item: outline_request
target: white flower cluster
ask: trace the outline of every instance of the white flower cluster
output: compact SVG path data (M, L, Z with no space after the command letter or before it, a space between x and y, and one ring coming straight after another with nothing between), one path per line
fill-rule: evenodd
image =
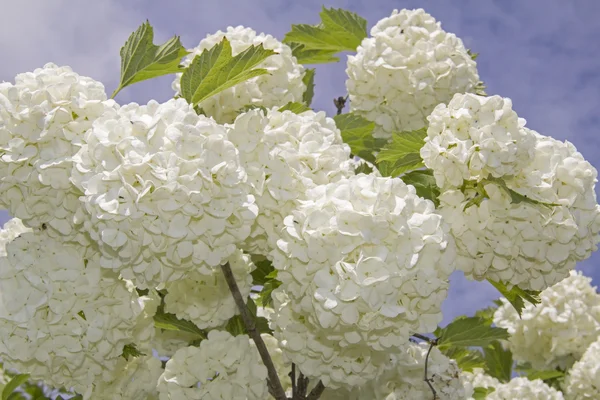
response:
M147 288L185 277L188 272L194 269L207 273L232 255L237 245L249 236L257 211L235 146L227 140L225 128L206 117L198 116L184 98L160 104L152 100L145 107L133 103L104 113L86 134L86 143L74 158L73 181L84 193L82 199L92 218L85 226L102 251L102 266L120 272L125 279L130 279L140 288Z
M7 257L0 258L0 351L5 368L12 368L29 373L33 379L43 380L47 385L73 387L87 398L93 382L102 380L106 381L114 379L124 346L149 340L154 332L152 316L157 304L137 294L134 287L119 279L113 272L100 267L98 255L82 246L58 242L41 231L34 233L24 233L7 245Z
M467 393L467 400L474 400L473 396L475 388L494 388L501 384L501 383L498 379L488 375L485 372L482 368L474 368L472 372L463 371L461 374L461 379L463 380Z
M341 134L333 119L327 118L324 112L307 111L299 114L288 111L279 112L275 109L264 111L256 109L239 116L229 128L228 138L239 149L241 162L248 175L248 180L252 186L259 212L251 234L245 245L245 249L251 253L267 255L274 249L284 227L283 218L290 214L300 201L306 199L306 192L315 186L329 183L354 174L353 166L350 162L350 147L342 141Z
M159 357L171 357L180 348L189 346L194 341L199 339L198 335L193 333L179 330L169 330L157 328L156 327L154 336L151 343L151 348L154 349Z
M589 346L579 361L576 362L569 371L562 386L566 400L591 400L600 398L600 335L597 340Z
M123 358L120 359L115 369L115 379L108 382L98 381L94 382L94 400L158 400L157 383L159 378L163 371L160 360L150 355L148 356L140 356L133 358L128 361Z
M200 343L200 347L186 347L179 349L167 363L165 370L158 382L159 400L170 400L203 399L210 400L263 400L268 398L267 377L267 370L264 366L254 345L247 335L232 336L228 332L215 330L211 330L208 334L208 338Z
M209 274L198 271L191 271L187 277L166 284L167 294L164 299L166 312L175 314L178 318L188 320L194 323L201 329L218 327L226 324L228 320L239 312L229 289L223 273L220 268L209 269ZM237 250L228 260L232 271L241 294L244 299L249 296L252 286L252 277L250 273L256 268L250 259L249 255L243 254L242 250Z
M439 104L427 118L429 122L425 143L420 152L426 166L433 170L437 185L441 188L461 187L465 180L481 180L491 175L496 178L508 175L516 175L529 163L533 155L535 138L532 132L524 128L525 120L519 117L512 109L511 99L495 96L485 97L472 94L457 94L446 104Z
M433 170L437 183L442 189L439 212L451 225L451 233L455 237L458 252L457 266L467 277L478 280L489 279L533 290L542 290L564 279L577 262L586 259L595 251L600 240L600 210L594 190L598 171L569 143L558 141L527 129L512 110L510 101L497 96L485 97L469 94L457 94L448 105L439 105L429 118L431 123L425 145L421 150L425 165Z
M371 37L364 39L358 48L356 55L348 57L347 70L348 78L346 85L349 94L350 110L377 124L373 135L378 138L390 138L394 132L410 131L422 128L427 124L426 118L439 103L447 103L455 93L473 92L478 84L479 80L476 64L466 50L461 39L441 29L440 23L422 9L410 10L404 9L400 11L394 10L390 17L380 20L371 30Z
M400 355L394 356L393 367L380 376L369 386L373 386L373 396L359 396L360 399L370 398L374 399L407 400L427 400L432 398L432 392L428 384L423 380L423 372L425 368L425 360L430 346L426 343L409 343ZM438 400L462 400L466 398L465 385L461 377L461 371L456 362L443 355L437 348L433 348L429 356L427 367L428 379L436 392Z
M208 35L195 48L189 49L191 53L183 59L182 64L186 66L190 65L193 59L204 51L209 50L226 38L230 42L232 50L232 56L236 56L252 46L262 45L265 49L276 52L256 67L266 69L269 73L252 78L223 91L203 101L198 105L206 115L212 117L219 123L231 123L239 112L246 106L251 105L262 106L268 108L285 105L290 102L301 102L306 86L303 82L305 68L297 62L289 46L280 42L271 35L257 34L254 30L241 26L233 27L229 26L226 32L221 31ZM181 73L178 73L172 85L173 91L180 92Z
M32 231L33 230L23 225L22 221L17 218L12 218L4 224L3 228L0 231L0 257L3 257L7 255L6 251L6 247L8 243L9 243L21 234Z
M518 377L510 380L509 382L501 384L495 387L495 390L486 396L486 400L512 400L516 399L539 400L564 400L563 394L555 389L549 386L539 379L533 380L523 377Z
M70 235L81 217L80 193L70 182L73 155L77 152L83 141L84 133L91 125L93 120L107 109L116 106L113 100L106 101L104 85L90 78L79 75L66 66L62 67L50 63L31 72L19 74L15 79L15 84L7 83L0 84L0 206L8 209L11 215L21 219L26 226L38 229L44 222L64 236Z
M570 367L575 361L579 360L590 344L594 342L600 334L600 296L590 284L591 279L584 276L579 272L572 271L569 277L541 292L541 304L535 305L527 303L520 318L513 306L503 299L504 305L498 308L494 315L494 323L498 326L507 329L510 335L508 344L515 360L530 362L534 368L541 370Z
M359 387L378 377L390 362L388 351L376 351L371 348L360 343L341 346L337 337L330 338L328 331L308 321L305 315L294 312L290 300L284 291L279 288L272 292L275 310L271 315L270 325L285 357L296 365L296 369L312 380L321 380L326 387L334 390Z
M362 174L318 187L308 192L307 199L285 219L285 232L278 244L279 250L274 252L274 265L285 290L293 301L294 312L307 315L307 321L324 330L342 346L363 342L377 351L406 343L413 332L432 332L442 318L440 307L447 294L448 279L454 268L454 248L441 217L435 213L433 202L417 197L414 187L405 184L400 179L382 178Z

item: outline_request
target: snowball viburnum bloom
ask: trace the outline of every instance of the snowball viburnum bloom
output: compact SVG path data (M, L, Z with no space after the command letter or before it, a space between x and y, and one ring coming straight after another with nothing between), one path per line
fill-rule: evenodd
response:
M92 218L84 227L98 244L102 253L101 266L120 272L125 279L130 279L141 289L182 278L193 269L206 273L226 260L248 236L257 213L244 170L240 163L237 150L227 138L225 128L206 117L197 115L191 106L182 98L161 104L153 100L143 107L133 103L107 113L96 121L86 135L86 143L74 158L73 180L84 193L82 199Z
M510 99L497 96L484 97L473 94L455 94L448 104L439 104L427 118L429 122L425 143L420 152L425 165L433 170L437 185L441 188L462 187L464 180L480 180L491 175L496 178L508 175L516 175L531 161L536 140L532 132L524 128L525 120L519 117L512 109L512 103Z
M494 315L494 323L498 326L507 329L510 335L508 343L515 360L529 362L533 368L541 370L550 370L558 367L562 369L568 368L576 361L580 359L590 344L597 340L600 335L600 296L590 284L591 279L584 276L579 272L572 271L569 277L541 292L541 304L534 305L527 303L520 318L513 306L504 300L504 305L498 308Z
M84 134L91 126L92 122L108 108L117 107L113 100L107 100L104 87L100 82L77 74L68 66L60 67L49 62L42 68L16 76L14 85L10 83L0 83L0 206L8 209L11 215L21 219L26 226L37 228L44 224L66 236L71 234L75 224L80 223L81 205L78 198L81 194L70 181L73 156L84 141Z
M248 174L248 180L252 187L259 213L251 233L244 246L246 251L267 256L274 249L284 227L283 220L306 196L307 191L315 186L332 182L354 175L354 169L350 159L350 147L343 142L340 132L333 119L327 118L324 112L307 111L299 114L288 111L281 112L274 109L266 111L256 109L239 116L233 124L229 126L228 138L239 149L241 162Z
M210 50L225 38L230 42L232 50L232 56L236 56L251 47L261 45L268 50L272 50L276 53L270 56L256 67L266 69L268 73L247 80L223 91L199 103L198 107L202 109L205 115L212 117L219 123L231 123L239 112L246 106L251 105L262 106L268 108L285 105L290 102L301 102L306 86L303 82L305 68L297 62L289 46L280 42L271 35L258 34L252 29L241 26L233 27L229 26L226 32L221 31L208 35L195 48L189 49L191 53L183 59L182 64L186 66L190 65L193 59L206 50ZM182 73L178 73L172 85L173 90L179 93Z
M168 292L164 299L166 312L175 314L178 318L188 320L192 322L202 329L218 327L226 324L230 318L239 313L233 297L230 292L221 268L210 269L209 274L196 271L190 272L187 277L166 284L165 288ZM247 298L252 288L252 277L250 273L257 267L252 263L249 255L243 254L242 250L237 250L228 260L242 298Z
M294 311L306 316L307 320L337 336L338 346L363 343L379 351L405 344L413 332L433 332L442 318L441 305L447 295L448 279L454 268L455 248L442 217L435 212L433 203L417 196L413 186L407 185L398 178L380 178L370 175L361 174L337 182L319 186L308 192L306 200L284 220L285 230L274 256L273 266L277 269L281 287L291 298Z
M474 92L479 82L479 78L475 62L468 53L461 39L442 30L440 23L422 9L410 10L405 9L400 11L394 10L391 15L379 21L371 30L371 37L365 38L357 49L357 54L348 58L347 69L348 79L346 83L350 101L350 110L377 124L373 135L378 138L390 138L393 132L410 131L425 127L427 122L426 118L439 103L447 103L455 93Z
M566 400L591 400L600 398L600 335L597 340L589 346L579 361L576 362L568 372L565 380L562 386Z
M423 373L426 364L425 360L430 347L427 343L410 343L403 347L403 352L393 356L393 366L367 386L372 386L372 396L360 395L358 399L366 399L423 400L431 399L432 393L431 389L423 379ZM461 376L461 371L454 360L449 359L434 347L429 354L427 368L428 378L435 391L439 400L464 400L466 396L465 386Z
M361 342L355 344L351 343L343 347L339 344L341 336L312 323L303 315L293 311L290 300L285 292L279 288L272 292L274 303L274 311L270 316L270 325L274 332L274 336L279 340L279 347L286 358L295 364L299 371L312 380L317 381L321 380L327 388L336 389L350 389L359 387L376 378L390 362L389 350L383 351L377 351Z
M159 400L178 400L195 399L218 400L224 399L241 400L263 400L268 398L267 377L267 370L264 366L254 345L247 335L233 336L226 331L211 330L208 334L208 338L202 341L198 347L186 347L179 349L167 363L165 369L158 382Z
M486 396L486 400L512 400L516 399L539 400L563 400L564 398L562 393L544 383L541 379L530 380L524 377L512 378L508 383L503 383L495 387L495 390Z
M494 388L502 383L498 379L488 375L485 372L482 368L474 368L472 372L465 371L461 373L461 378L464 383L467 392L468 400L474 400L473 396L475 388L485 388L483 389Z
M586 259L595 251L600 240L600 207L597 203L594 187L596 182L597 172L569 142L563 143L530 130L536 141L533 156L528 164L516 175L503 178L502 182L490 180L478 183L479 189L467 186L460 189L445 190L441 195L439 211L451 225L451 232L456 240L458 257L456 265L470 278L478 280L490 279L532 290L542 290L564 279L579 261ZM516 202L512 197L516 194L525 200Z
M12 218L4 224L3 228L0 231L0 257L6 256L6 245L20 235L27 232L31 232L33 229L24 226L21 220L17 218Z
M114 379L107 382L97 380L94 383L93 398L99 400L147 400L158 399L157 382L163 371L160 360L150 355L132 358L128 361L123 358L119 360L115 369L116 373Z
M56 387L73 387L87 399L94 382L113 380L118 372L116 368L126 345L150 340L154 332L152 315L156 310L156 304L137 294L134 286L121 280L111 271L101 268L99 264L99 255L85 246L59 242L47 235L45 231L23 234L8 244L6 257L0 258L0 355L6 368L13 368L23 373L29 373L34 380L43 380L46 384Z

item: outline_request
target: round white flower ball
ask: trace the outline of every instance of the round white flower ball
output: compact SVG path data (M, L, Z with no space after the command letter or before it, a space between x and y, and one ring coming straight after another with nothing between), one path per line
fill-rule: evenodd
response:
M193 270L207 274L225 261L248 236L257 213L257 209L235 146L227 139L225 128L215 123L212 119L197 115L183 98L160 104L153 100L143 107L133 103L105 113L86 134L86 143L74 158L73 180L83 193L82 199L92 219L85 224L85 228L100 246L102 266L120 272L123 277L131 280L140 288L146 288L183 278Z
M325 387L332 389L354 389L364 385L378 376L391 361L389 351L377 351L362 343L352 343L345 346L340 346L340 335L314 324L304 315L295 312L292 308L290 299L285 292L279 288L272 292L274 304L274 311L270 316L270 325L273 330L285 358L295 364L297 373L300 372L314 382L322 381Z
M167 283L165 287L167 294L164 299L166 312L175 314L178 318L188 320L192 322L202 329L218 327L226 324L228 320L239 312L221 269L217 268L210 270L209 274L196 271L190 272L186 278ZM237 250L228 260L242 297L246 299L250 293L252 286L252 277L250 273L257 267L252 263L249 255L243 254L242 250Z
M247 80L223 91L203 101L198 105L206 115L212 117L219 123L231 123L239 112L246 106L251 105L267 107L282 106L290 102L301 102L306 86L303 82L305 68L297 62L289 46L280 42L271 35L258 34L252 29L241 26L233 27L229 26L226 32L220 31L208 35L195 48L189 49L191 53L183 59L182 64L186 66L190 65L195 57L201 54L206 50L210 50L225 38L230 42L233 57L253 46L261 45L266 49L276 52L255 67L265 69L268 73ZM172 85L173 90L180 93L180 82L182 74L178 73Z
M460 188L465 180L474 180L479 181L491 175L496 178L508 175L517 175L531 160L536 140L532 132L524 128L525 120L518 117L512 109L511 99L495 96L485 97L467 93L454 95L448 104L439 104L427 118L429 122L425 143L420 152L425 165L433 170L437 185L441 188Z
M20 218L27 227L38 228L45 224L59 232L61 236L70 235L81 217L80 191L70 182L72 158L84 141L84 134L95 120L107 109L117 107L113 100L108 101L103 84L88 77L78 75L68 66L60 67L49 62L42 68L16 76L14 85L10 83L0 83L0 207L7 208L12 216Z
M157 304L150 298L138 295L133 285L121 280L113 272L100 267L98 253L84 246L61 242L50 237L43 231L24 233L8 244L6 257L0 258L0 355L6 368L13 368L53 387L74 387L78 393L86 393L95 381L112 381L118 373L117 367L125 346L134 344L140 349L151 340L154 330L153 317Z
M512 378L509 382L496 386L494 391L487 395L486 400L512 400L516 399L539 400L563 400L564 398L562 393L544 383L541 379L531 380L524 377Z
M115 369L117 373L112 381L96 381L93 386L93 399L102 400L149 400L158 399L157 383L159 378L163 372L161 361L151 355L132 358L128 361L123 358L119 360Z
M493 389L502 383L496 378L486 374L482 368L474 368L472 372L464 371L461 374L461 378L464 383L468 395L467 400L474 400L473 396L475 388Z
M248 180L252 187L259 213L250 235L245 244L245 251L266 256L275 249L284 229L283 219L305 198L308 190L318 185L326 184L354 175L353 166L350 162L350 147L343 142L340 132L333 119L327 118L324 112L306 111L298 115L290 111L281 112L274 109L264 111L256 109L239 116L233 124L229 126L228 138L239 150L241 163L248 174Z
M596 341L600 333L600 296L591 285L591 279L578 272L572 271L569 277L541 292L541 304L534 305L527 303L520 318L513 306L504 300L504 305L498 308L494 315L494 323L498 326L507 329L510 335L508 344L515 360L531 363L532 367L539 370L548 370L558 368L565 369L581 358L590 344Z
M600 335L597 340L589 346L579 361L576 362L569 371L562 386L566 400L591 400L600 398Z
M275 266L284 291L289 294L294 311L303 315L313 324L340 335L339 347L362 343L381 351L407 343L412 332L432 332L442 320L441 305L447 295L449 276L454 270L454 245L441 216L435 213L433 202L417 196L414 187L406 184L399 178L383 178L361 174L337 182L319 186L308 192L307 199L284 220L285 232L278 244L279 249L273 252Z
M426 118L439 103L447 103L455 93L474 92L479 82L479 78L475 62L468 53L461 39L442 30L440 23L422 9L410 10L393 10L392 15L379 21L371 30L371 37L365 38L357 49L357 54L348 58L346 73L348 77L346 84L350 101L350 110L377 124L374 134L375 138L391 138L393 132L411 131L423 128L427 123Z
M167 363L164 373L160 377L158 382L159 400L168 400L205 399L210 400L224 399L241 400L262 400L267 399L269 395L267 385L267 370L264 366L254 345L247 335L233 336L226 331L211 330L208 334L208 338L200 343L200 347L186 347L178 350ZM213 378L218 374L218 379Z

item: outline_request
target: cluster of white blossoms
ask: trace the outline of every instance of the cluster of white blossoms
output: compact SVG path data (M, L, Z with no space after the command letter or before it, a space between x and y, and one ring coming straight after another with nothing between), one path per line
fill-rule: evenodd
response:
M263 400L268 398L267 377L267 370L262 363L254 344L247 335L233 336L226 331L210 330L207 338L200 343L199 347L186 347L179 349L167 363L164 372L160 377L158 382L159 400L178 400L195 399L218 400L230 399L237 400Z
M113 380L118 372L116 368L126 345L148 341L154 332L152 316L158 304L146 297L140 297L133 286L119 279L113 272L100 267L98 254L86 247L58 242L42 231L21 234L7 245L7 256L0 258L0 352L5 367L28 372L32 379L40 379L54 387L72 386L87 398L94 382Z
M187 277L165 284L167 294L164 299L166 312L175 314L178 318L191 321L201 329L218 327L226 324L230 318L239 313L233 297L230 292L224 275L220 268L215 268L206 273L195 271L190 272ZM241 250L237 250L228 260L230 266L242 297L247 299L252 287L252 277L250 273L256 268L250 259L250 255L244 254Z
M572 271L569 277L540 293L541 304L534 305L527 303L520 318L513 306L503 299L504 305L498 308L494 315L494 323L499 327L507 329L510 335L508 346L512 352L515 360L528 362L535 368L540 370L563 369L570 367L575 361L579 360L590 344L596 341L600 334L600 295L590 283L591 279L578 272Z
M479 82L479 78L475 62L468 53L461 39L441 29L440 23L422 9L404 10L394 10L390 17L380 20L371 30L371 37L365 38L357 49L357 55L348 56L346 85L350 101L350 110L377 124L373 135L378 138L390 138L394 132L410 131L426 127L427 117L439 103L447 103L455 93L474 92Z
M405 184L398 178L380 178L370 175L361 174L312 189L305 200L285 220L285 232L278 243L279 249L273 252L275 266L283 288L293 300L294 311L306 315L308 321L331 335L339 336L340 346L364 342L377 351L406 343L411 333L433 331L442 318L440 307L447 294L448 278L454 269L454 246L440 215L436 214L433 203L417 196L414 187Z
M510 100L498 96L484 97L472 94L456 94L447 106L440 104L429 117L430 124L421 154L426 166L432 169L438 185L441 189L439 213L451 224L451 233L456 238L457 252L457 268L463 271L467 277L478 280L489 279L533 290L542 290L564 279L577 262L586 259L595 251L600 240L600 207L597 203L594 188L597 178L597 170L568 142L561 142L528 129L512 110Z
M161 361L151 355L146 356L140 356L127 360L123 357L117 362L115 378L109 382L101 381L94 382L94 400L151 400L158 399L157 383L160 376L163 372Z
M160 104L152 100L145 107L134 103L104 113L86 134L86 142L74 158L73 181L85 193L81 198L92 218L85 226L102 251L102 266L120 272L125 279L130 279L141 289L184 278L193 268L207 275L235 252L236 246L248 236L257 212L244 169L240 164L237 148L227 139L225 128L209 118L197 115L191 106L183 98Z
M0 257L6 256L6 245L20 235L27 232L31 232L33 230L25 226L24 226L21 220L17 218L12 218L4 224L3 228L0 231Z
M80 222L81 205L78 199L80 193L70 182L73 155L78 151L83 141L84 132L91 126L92 122L107 109L115 106L114 101L107 99L103 84L90 78L79 75L66 66L62 67L50 63L31 72L19 74L15 77L15 83L0 83L0 206L7 209L13 217L20 218L27 227L37 228L45 223L65 236L71 234L75 223Z
M282 43L270 35L258 34L252 29L241 26L233 27L229 26L226 32L220 31L208 35L194 48L188 50L191 54L185 57L181 63L185 66L191 65L193 59L206 50L210 50L225 38L229 41L232 49L232 56L236 56L252 46L262 45L264 49L273 50L276 54L271 55L256 67L266 69L268 73L247 80L221 92L199 103L198 107L202 109L205 115L212 117L219 123L231 123L243 107L251 105L269 108L286 104L290 102L301 102L306 86L303 82L305 69L292 54L291 48L287 45ZM173 90L179 95L180 87L181 73L178 73L172 85Z
M510 99L497 96L486 97L472 94L457 94L446 104L438 104L427 118L429 122L425 143L419 152L426 166L433 170L437 185L441 188L461 187L465 180L482 180L491 175L497 178L507 175L516 175L529 163L533 155L535 140L533 133L525 128L525 120L517 116L516 112L512 110L512 103Z
M512 400L516 399L539 400L564 400L563 394L559 391L547 385L540 379L530 380L525 377L512 378L509 382L496 386L494 391L490 393L486 396L486 400Z
M324 112L306 111L298 115L290 111L281 112L276 109L264 111L257 109L240 115L228 129L228 138L239 150L241 163L248 175L248 181L252 187L259 213L251 233L243 248L251 253L267 255L277 247L277 242L284 228L283 219L295 209L300 200L305 200L307 191L315 186L330 183L354 174L354 169L350 159L350 147L343 142L340 131L336 126L334 120L326 117Z
M465 386L467 394L467 400L475 400L472 396L476 388L483 388L485 389L494 388L502 384L497 378L496 378L486 374L482 368L474 368L472 372L465 371L461 372L461 378Z
M569 371L562 385L566 400L591 400L600 398L600 334L597 340L589 346L579 361L576 362Z

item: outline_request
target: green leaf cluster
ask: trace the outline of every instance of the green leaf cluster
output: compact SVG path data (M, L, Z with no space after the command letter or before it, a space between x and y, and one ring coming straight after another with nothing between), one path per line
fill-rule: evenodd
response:
M425 127L420 130L396 133L392 137L391 141L382 148L377 155L376 160L378 168L382 175L395 177L407 172L424 167L423 161L420 155L420 150L423 146L427 135Z

